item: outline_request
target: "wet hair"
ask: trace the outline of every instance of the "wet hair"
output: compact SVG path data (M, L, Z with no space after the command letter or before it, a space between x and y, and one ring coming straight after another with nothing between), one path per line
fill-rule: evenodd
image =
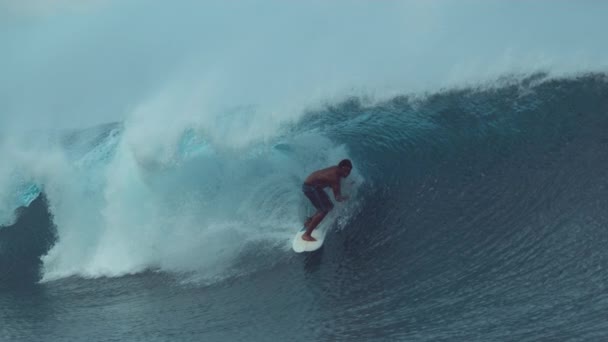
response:
M345 159L341 161L340 161L338 165L338 167L347 167L351 169L352 169L352 164L350 160L349 159Z

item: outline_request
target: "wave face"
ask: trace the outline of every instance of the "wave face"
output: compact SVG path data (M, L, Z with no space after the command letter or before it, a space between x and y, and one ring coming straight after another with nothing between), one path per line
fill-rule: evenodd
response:
M608 199L608 78L603 73L551 79L542 73L519 79L507 79L484 87L453 89L420 97L399 96L379 103L357 97L307 114L299 121L282 127L277 135L236 148L213 144L201 126L189 126L160 144L134 121L60 135L53 152L31 164L28 158L15 161L21 181L45 192L54 221L28 233L30 239L42 234L57 237L50 250L37 248L45 281L68 277L115 277L157 269L188 284L210 284L204 295L212 299L209 319L214 322L213 308L233 318L199 333L215 339L243 340L253 338L296 336L294 331L311 330L317 340L388 339L411 340L595 340L608 337L604 314L608 309L607 287ZM289 241L310 209L298 188L306 174L347 157L352 159L356 172L343 184L353 199L337 208L324 223L332 227L322 252L306 256L292 254ZM268 330L245 323L266 311L282 313ZM39 258L28 259L23 268L38 269ZM243 314L240 309L249 302L254 312ZM13 198L29 198L31 191L24 191ZM45 164L44 172L31 166ZM284 303L296 303L293 308L283 308ZM141 282L127 277L126 284ZM29 219L26 210L19 219Z

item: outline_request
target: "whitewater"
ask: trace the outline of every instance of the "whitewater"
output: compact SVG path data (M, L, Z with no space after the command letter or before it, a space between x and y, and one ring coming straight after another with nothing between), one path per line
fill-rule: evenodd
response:
M0 42L6 51L0 58L0 339L15 341L123 340L138 341L394 340L415 341L597 341L608 337L604 314L608 308L608 264L607 206L608 48L603 44L608 4L595 1L487 1L311 1L303 3L274 1L149 3L141 1L30 1L0 1ZM303 255L291 251L291 239L314 210L300 191L301 182L312 172L346 158L353 160L354 172L341 185L351 200L337 205L323 223L329 230L323 250Z

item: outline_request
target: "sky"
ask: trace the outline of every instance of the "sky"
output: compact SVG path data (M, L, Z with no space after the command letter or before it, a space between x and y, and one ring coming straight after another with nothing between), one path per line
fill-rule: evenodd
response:
M545 71L560 74L607 70L608 52L604 35L608 30L608 1L538 0L534 1L458 0L365 1L361 0L307 1L204 1L184 0L179 2L130 0L0 0L0 132L43 129L78 128L136 117L169 121L176 117L205 116L212 119L239 106L252 106L268 114L262 119L297 118L308 108L354 95L369 94L380 97L396 93L410 94L484 82L506 75Z

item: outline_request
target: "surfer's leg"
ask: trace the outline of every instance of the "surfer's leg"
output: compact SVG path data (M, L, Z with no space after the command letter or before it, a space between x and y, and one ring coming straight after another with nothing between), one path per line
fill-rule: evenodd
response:
M303 192L309 199L313 205L318 211L303 224L307 228L305 233L302 235L302 239L308 241L317 241L311 235L312 231L314 230L327 214L333 207L332 203L328 196L323 189L306 185L303 185Z
M312 231L314 230L323 219L326 216L327 212L320 211L316 211L318 212L313 216L312 216L309 224L307 227L306 232L302 235L302 239L308 241L316 241L316 239L311 236Z

